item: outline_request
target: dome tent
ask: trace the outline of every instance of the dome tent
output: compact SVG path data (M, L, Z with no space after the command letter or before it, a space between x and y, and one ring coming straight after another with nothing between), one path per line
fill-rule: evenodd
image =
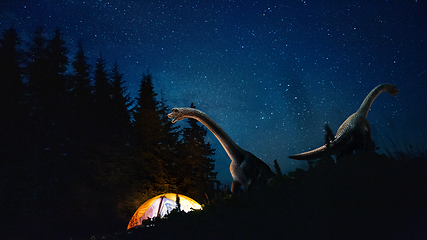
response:
M165 193L154 197L148 200L139 207L129 222L127 229L142 225L142 221L150 218L161 217L161 218L168 214L177 207L176 201L176 197L178 194L180 205L181 211L188 212L194 209L202 209L201 205L194 200L186 196L180 194L172 193Z

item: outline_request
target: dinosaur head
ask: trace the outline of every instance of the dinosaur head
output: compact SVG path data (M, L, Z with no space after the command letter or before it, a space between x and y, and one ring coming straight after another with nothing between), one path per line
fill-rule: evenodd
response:
M168 118L173 118L172 121L172 123L174 123L176 122L184 119L188 117L185 116L185 108L173 108L171 112L171 113L168 114Z
M387 92L394 96L395 97L398 95L396 94L400 92L399 91L395 85L389 84L387 88Z

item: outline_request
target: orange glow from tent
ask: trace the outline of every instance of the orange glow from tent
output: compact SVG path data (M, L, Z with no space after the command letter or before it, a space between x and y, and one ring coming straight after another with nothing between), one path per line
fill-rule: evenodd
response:
M150 199L143 203L137 210L129 222L127 229L142 225L142 221L146 220L150 218L159 217L163 217L168 214L169 214L172 209L176 207L176 196L178 195L180 202L180 207L181 211L189 212L189 211L202 209L202 207L199 203L192 199L184 195L173 193L164 193L166 194L161 194Z

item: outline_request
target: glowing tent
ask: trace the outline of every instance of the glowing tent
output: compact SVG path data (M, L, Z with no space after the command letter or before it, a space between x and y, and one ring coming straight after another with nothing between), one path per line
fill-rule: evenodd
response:
M177 194L173 193L165 193L152 198L148 200L139 207L131 219L128 225L127 229L142 225L142 221L151 218L159 217L161 218L168 214L177 207L176 200ZM202 209L201 205L194 200L184 195L178 194L180 205L181 212L182 211L188 212L194 209Z

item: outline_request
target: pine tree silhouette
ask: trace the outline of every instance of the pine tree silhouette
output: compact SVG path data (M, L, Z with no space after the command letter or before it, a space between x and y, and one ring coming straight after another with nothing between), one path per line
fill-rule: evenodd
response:
M206 200L206 194L210 194L214 192L215 188L216 178L217 173L214 170L214 160L210 157L214 155L215 151L210 144L205 141L207 131L205 127L199 125L197 120L191 119L186 119L190 126L183 129L183 145L181 154L182 158L180 166L180 178L178 185L184 189L183 192L187 192L191 196L200 201ZM194 104L192 102L190 107L195 108Z
M112 133L116 143L122 145L127 145L129 142L129 137L131 129L131 109L133 102L129 94L124 86L123 74L119 72L119 67L117 61L114 64L110 74L112 85L111 92L112 103L110 107L110 113L113 118L112 120L113 128Z
M27 139L26 134L28 123L28 110L25 103L25 90L22 79L23 69L19 66L23 62L22 53L18 48L22 44L15 29L11 28L4 31L1 39L0 40L0 135L2 136L0 142L0 158L8 160L17 157L18 153L16 149L23 145L26 145Z

